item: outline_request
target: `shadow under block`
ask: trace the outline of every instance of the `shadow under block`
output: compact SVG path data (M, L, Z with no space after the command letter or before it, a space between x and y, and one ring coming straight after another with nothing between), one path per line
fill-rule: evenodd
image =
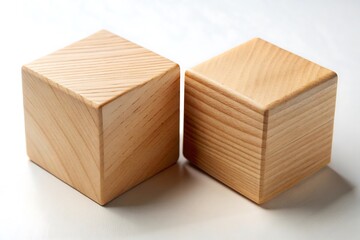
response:
M185 84L184 145L183 150L184 156L197 167L253 201L260 204L272 198L328 164L330 160L337 80L336 73L260 39L253 39L186 71Z
M31 160L98 203L102 205L143 181L176 162L179 155L179 66L171 61L107 31L102 31L22 67L27 152Z

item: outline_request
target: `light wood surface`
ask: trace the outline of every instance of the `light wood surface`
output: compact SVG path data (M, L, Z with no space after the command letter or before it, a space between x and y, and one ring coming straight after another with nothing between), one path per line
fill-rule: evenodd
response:
M104 157L103 196L106 201L112 199L135 185L152 176L163 169L175 163L179 155L179 106L180 94L179 90L180 82L179 68L177 66L170 69L164 75L160 76L141 87L115 100L110 104L105 105L102 110L103 120L103 134Z
M176 162L179 154L179 69L178 65L154 53L104 30L22 67L27 150L31 160L57 177L95 201L103 205L124 192Z
M256 38L221 54L190 69L189 72L206 77L210 80L214 80L225 87L235 91L243 98L262 109L271 109L297 95L310 89L314 86L318 85L337 75L334 72L318 65L287 51L259 38Z
M128 91L140 86L162 74L170 68L176 66L173 62L125 39L120 37L105 30L102 30L84 39L46 56L27 64L26 67L32 71L41 75L41 80L51 80L47 83L60 89L96 108L100 107Z
M100 175L101 161L100 156L101 116L99 111L85 104L62 91L51 86L40 80L24 68L23 73L23 88L25 115L25 123L27 147L27 152L30 159L37 164L97 202L100 202Z
M330 160L337 77L335 73L329 70L258 38L256 38L194 67L186 72L185 81L184 154L189 161L215 178L257 203L262 203L269 200L327 164Z

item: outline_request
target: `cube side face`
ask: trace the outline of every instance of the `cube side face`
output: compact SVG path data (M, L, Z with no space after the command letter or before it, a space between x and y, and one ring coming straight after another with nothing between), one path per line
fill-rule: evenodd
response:
M108 202L133 187L166 168L177 162L179 155L179 112L180 90L180 74L179 67L174 65L166 73L127 93L102 107L103 130L104 173L102 194L104 202Z
M184 132L183 152L185 157L194 165L231 188L255 202L259 201L260 181L263 147L264 117L263 113L252 110L246 104L242 104L236 97L228 94L220 86L199 77L187 73L185 77Z
M260 202L264 202L269 200L278 194L288 189L306 177L309 176L328 164L331 157L331 151L335 102L336 94L337 78L333 78L320 85L315 87L291 100L269 111L268 120L266 144L266 151L264 157L264 167L263 167L261 196Z
M99 140L100 133L99 122L99 111L89 106L75 98L47 83L43 77L24 67L22 71L26 137L28 157L35 163L66 183L73 187L93 200L99 203L101 202L100 189L100 155Z

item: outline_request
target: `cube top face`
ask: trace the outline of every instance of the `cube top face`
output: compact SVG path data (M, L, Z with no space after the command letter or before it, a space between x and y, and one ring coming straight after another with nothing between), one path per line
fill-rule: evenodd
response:
M146 49L105 30L103 30L53 53L23 66L39 76L39 78L55 87L59 88L90 105L97 108L116 98L132 89L142 85L155 78L165 73L176 64L169 60Z
M187 71L187 74L194 75L199 78L205 78L220 85L234 93L239 97L260 110L269 110L317 85L336 77L336 73L278 47L259 38L256 38L249 41L198 65Z

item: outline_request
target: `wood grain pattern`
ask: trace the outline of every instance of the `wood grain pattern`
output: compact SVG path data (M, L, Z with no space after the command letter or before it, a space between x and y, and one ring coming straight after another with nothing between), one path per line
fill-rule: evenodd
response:
M89 37L24 66L22 70L27 146L27 151L31 160L68 184L100 204L104 204L177 161L179 152L179 69L178 65L148 50L106 31L101 31Z
M163 75L151 81L134 91L130 92L122 97L117 99L110 104L105 105L102 110L103 116L104 161L103 194L105 201L110 200L137 184L152 176L163 169L175 163L179 155L179 104L180 94L179 90L180 82L179 68L176 65Z
M100 190L100 142L101 128L100 115L99 111L87 105L58 89L54 88L50 85L43 82L30 72L23 70L23 88L25 115L25 121L27 148L28 155L31 160L57 177L97 202L101 201Z
M260 179L262 148L263 126L264 116L252 110L242 111L242 112L237 109L245 109L245 106L223 94L218 91L205 85L206 80L193 78L186 76L185 82L184 127L184 139L183 152L185 157L195 165L217 179L223 182L227 185L242 193L254 201L257 201L260 183ZM215 90L217 94L213 94Z
M288 107L279 110L269 111L269 115L267 125L267 131L266 146L263 158L265 162L262 169L263 180L260 195L260 202L265 202L285 190L296 184L304 178L309 176L330 162L335 104L337 80L333 78L315 88L316 92L307 92L292 100L288 103Z
M58 88L96 108L100 107L128 91L140 86L162 74L176 64L167 59L131 42L105 30L102 30L86 38L44 57L25 65L29 69L34 72L39 73L41 79Z
M195 74L205 76L209 79L214 80L226 87L231 89L238 93L244 98L254 102L262 109L271 109L296 96L336 76L334 72L311 62L294 54L289 52L259 38L254 39L221 54L196 66L188 71Z
M272 198L318 170L330 161L332 133L336 91L337 77L334 72L284 50L263 40L256 38L194 67L186 72L185 81L184 149L184 156L196 166L240 193L257 203L262 203Z

